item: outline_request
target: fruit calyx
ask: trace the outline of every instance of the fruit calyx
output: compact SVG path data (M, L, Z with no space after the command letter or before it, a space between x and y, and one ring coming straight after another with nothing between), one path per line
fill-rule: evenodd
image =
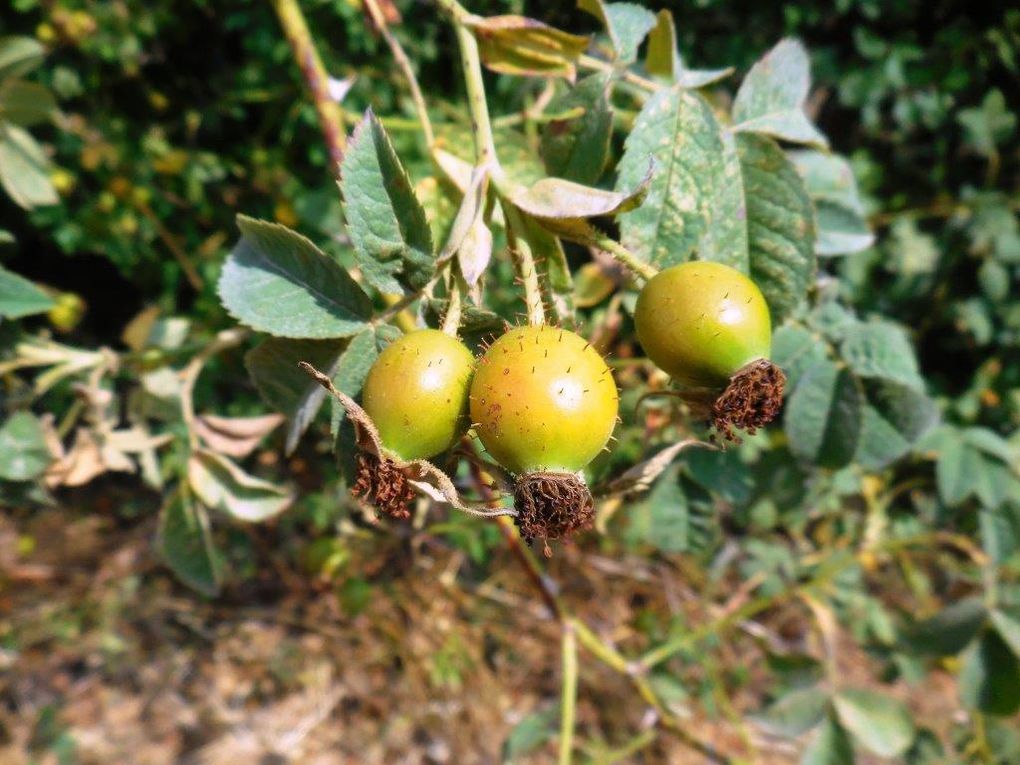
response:
M761 358L747 364L733 375L724 391L716 398L711 409L711 423L719 434L727 441L739 443L741 439L734 433L735 429L744 430L753 436L757 429L770 423L777 415L782 405L786 376L779 367L767 359Z
M522 535L530 543L533 539L554 540L570 536L575 532L590 527L594 518L594 501L591 491L580 476L574 473L540 471L519 475L514 488L514 506L517 512L515 521ZM552 554L546 543L544 553L548 557Z
M410 503L416 498L416 492L402 469L393 460L362 450L357 455L355 476L351 491L353 495L371 503L377 510L393 518L402 520L410 518Z

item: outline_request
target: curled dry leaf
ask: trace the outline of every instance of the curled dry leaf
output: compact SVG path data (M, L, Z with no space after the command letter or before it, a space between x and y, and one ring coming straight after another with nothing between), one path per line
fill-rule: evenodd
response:
M205 444L214 451L235 458L243 458L249 455L261 441L273 430L284 422L286 418L280 414L271 414L262 416L230 418L213 415L200 415L195 422L195 431Z
M648 490L654 482L669 466L684 449L694 446L712 449L718 448L710 443L691 438L680 441L664 449L649 459L635 465L616 478L597 488L594 493L599 497L634 495Z
M439 468L427 460L404 461L384 448L374 423L364 409L350 397L338 390L329 377L305 362L299 362L299 367L314 379L341 404L354 425L357 448L374 456L385 458L400 468L413 486L434 500L448 504L461 511L471 514L485 516L515 515L511 508L494 507L490 504L466 501L461 498L452 480Z

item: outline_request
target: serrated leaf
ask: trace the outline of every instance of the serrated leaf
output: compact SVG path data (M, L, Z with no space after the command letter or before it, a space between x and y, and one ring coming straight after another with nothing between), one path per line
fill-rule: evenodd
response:
M749 222L743 170L736 140L731 132L723 131L721 135L722 141L721 174L709 188L708 208L711 212L711 220L699 244L697 258L723 263L747 274L751 266L749 250L752 232Z
M853 457L857 446L861 425L861 394L850 373L825 359L814 364L806 370L787 403L783 426L789 440L791 450L798 458L829 468L837 468L848 464Z
M221 510L237 519L250 522L260 522L277 515L292 504L294 497L287 489L250 475L227 457L204 449L195 449L188 459L188 476L191 487L197 497L208 507Z
M683 88L697 89L729 76L733 71L732 67L713 70L691 70L686 68L678 48L673 17L669 10L665 9L659 11L656 17L656 25L650 33L645 68L651 75L665 78Z
M161 510L157 535L156 548L165 562L184 584L209 597L215 597L221 589L223 568L221 559L212 539L208 518L205 509L193 501L185 488L181 487L170 498Z
M815 734L805 749L799 765L854 765L855 759L850 739L846 732L832 716L827 715L822 725Z
M25 75L42 63L46 51L41 44L31 37L19 36L0 37L0 80L4 80Z
M826 149L828 141L807 118L804 108L810 85L809 58L800 40L788 38L781 41L753 66L739 88L733 104L734 130L760 133L791 142L812 144Z
M26 128L45 121L51 118L57 109L57 104L49 89L40 84L17 80L12 80L0 85L0 121L8 121Z
M477 40L482 61L488 68L501 73L530 76L562 76L572 80L576 73L575 63L580 54L586 49L589 41L587 37L569 34L533 19L515 15L503 15L473 20L470 26Z
M32 282L0 266L0 317L15 319L48 311L55 305L54 300Z
M770 307L773 323L779 325L803 301L815 275L814 226L811 202L796 170L776 143L768 137L751 134L738 134L736 140L742 173L747 225L750 275L761 289Z
M325 391L298 368L298 362L305 361L320 369L333 370L344 347L343 341L337 340L316 341L270 338L248 353L245 360L247 368L260 394L267 404L289 418L285 449L288 454L295 449L298 441L318 412L325 397Z
M813 364L827 358L826 343L804 327L789 324L778 328L773 334L771 360L782 368L787 378L787 389L794 389L804 371Z
M815 207L817 235L816 252L825 256L848 254L865 249L873 244L874 236L867 222L853 173L848 162L839 155L809 150L787 152L802 178Z
M54 459L47 445L42 425L37 417L29 412L22 411L14 413L0 425L0 479L12 481L28 481L37 478L44 472Z
M851 370L859 376L891 380L918 391L923 391L924 385L917 363L913 346L903 327L887 321L856 322L845 331L841 348L841 355Z
M899 701L887 695L864 689L844 689L833 698L833 703L840 722L867 750L884 757L895 757L900 755L909 747L915 736L914 724L905 706Z
M321 251L308 239L282 225L240 216L237 222L243 236L226 261L218 285L219 296L226 310L241 323L279 337L320 339L351 336L363 329L372 311L371 301L341 265Z
M984 631L980 638L971 644L963 655L959 679L959 690L962 701L968 707L993 715L1013 715L1020 707L1020 661L997 631L989 629Z
M716 202L728 177L722 133L709 105L697 94L674 88L660 90L648 100L639 114L625 143L624 153L617 168L617 189L631 189L647 175L650 161L653 168L647 196L640 208L619 218L622 242L636 256L661 268L688 261L712 225L729 225L718 212ZM724 260L722 247L716 246L716 259L747 271L746 250L742 252L738 243Z
M600 0L578 0L578 7L592 15L600 21L606 29L613 47L615 59L624 64L633 63L636 59L639 46L656 24L656 16L650 11L639 5L625 2L605 3Z
M936 482L940 499L948 506L958 505L971 496L977 496L989 508L995 508L1005 496L1010 476L1009 468L997 458L988 456L964 440L949 440L943 446L936 461Z
M401 163L384 129L372 111L368 110L349 141L341 167L340 185L348 231L366 278L374 286L384 292L400 293L405 285L413 290L422 288L434 275L436 267L430 228L424 209L415 195L408 175Z
M1004 643L1010 648L1015 656L1020 660L1020 621L1012 617L1000 610L993 610L990 615L991 623Z
M862 410L862 425L855 459L867 469L876 470L886 466L908 452L923 435L939 421L939 411L935 402L922 392L890 380L866 380L863 385L865 398Z
M58 204L59 198L49 176L49 163L42 149L35 139L24 129L13 124L0 124L0 184L15 203L25 209Z
M787 692L764 710L752 716L753 721L771 735L793 738L798 737L817 725L825 718L829 695L817 687L812 686Z
M608 100L609 76L601 74L595 74L579 81L576 86L552 100L547 108L548 113L559 114L580 108L584 113L575 118L549 121L543 131L540 150L545 165L550 175L587 185L595 184L601 176L609 154L609 145L612 128L612 111Z

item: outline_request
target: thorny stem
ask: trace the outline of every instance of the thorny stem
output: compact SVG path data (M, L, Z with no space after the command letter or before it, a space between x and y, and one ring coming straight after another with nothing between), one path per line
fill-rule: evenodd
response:
M529 326L540 326L545 324L545 313L537 268L530 244L525 237L518 234L526 230L521 214L511 202L504 202L502 206L507 220L506 230L509 248L518 270L524 290Z
M338 174L346 143L346 136L342 109L331 97L329 91L329 77L318 53L297 0L271 0L294 56L313 99L320 125L330 157L334 174Z
M577 655L577 640L572 621L568 621L563 624L561 668L562 666L561 711L558 765L570 765L572 757L577 691L578 668Z
M434 134L422 92L411 63L402 46L390 30L385 17L378 5L378 0L365 0L365 5L375 25L391 50L391 54L402 72L408 84L411 95L425 140L430 151L434 143Z

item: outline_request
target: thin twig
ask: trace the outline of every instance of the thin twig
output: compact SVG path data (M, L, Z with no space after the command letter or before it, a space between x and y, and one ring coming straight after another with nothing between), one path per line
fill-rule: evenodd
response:
M329 78L309 31L308 26L297 0L271 0L292 51L293 56L301 71L306 84L312 96L322 133L329 153L334 174L338 175L346 143L343 112L340 106L330 95Z
M572 757L574 730L575 726L578 670L577 653L577 640L572 621L567 621L563 625L561 665L562 678L561 693L561 711L558 765L570 765Z

